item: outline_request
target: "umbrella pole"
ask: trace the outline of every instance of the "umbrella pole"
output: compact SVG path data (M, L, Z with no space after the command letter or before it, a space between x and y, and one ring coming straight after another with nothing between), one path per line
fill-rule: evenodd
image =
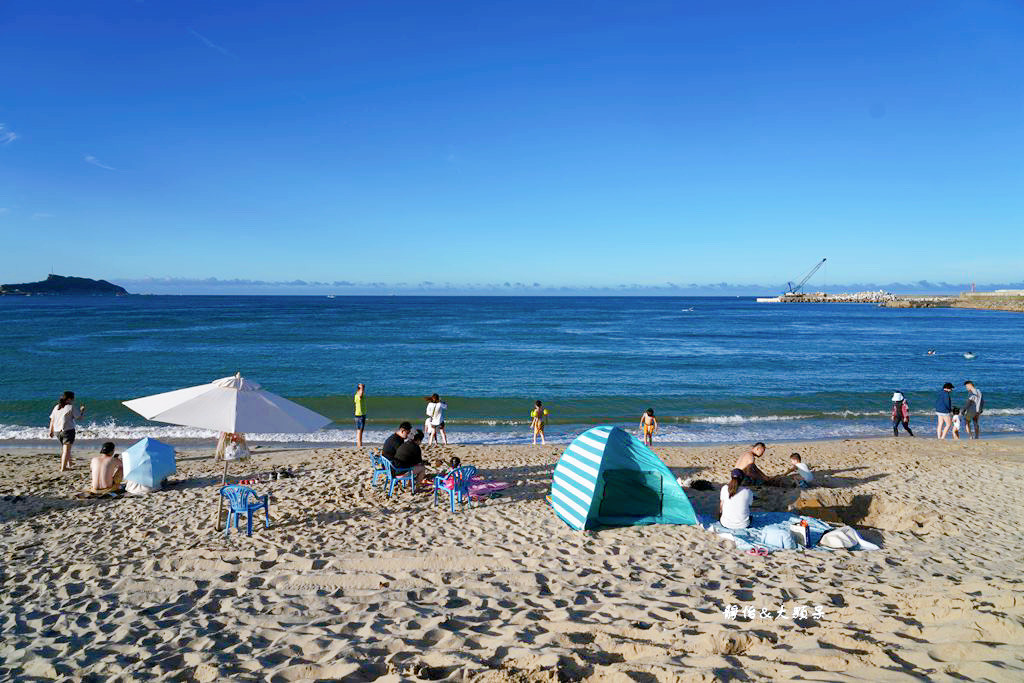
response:
M223 530L221 523L223 511L223 504L224 498L218 491L218 508L215 525L217 531ZM222 477L221 488L225 487L226 481L226 477L229 461L225 459Z

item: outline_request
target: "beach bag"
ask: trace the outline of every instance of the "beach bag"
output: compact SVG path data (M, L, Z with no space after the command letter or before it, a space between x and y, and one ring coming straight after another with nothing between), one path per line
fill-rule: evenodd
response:
M848 526L843 526L826 532L820 539L819 544L828 548L837 549L850 549L855 547L860 544L860 539L855 530Z
M229 441L225 447L224 454L224 459L228 461L247 459L250 455L248 447L243 443L235 441Z
M773 525L765 527L763 531L761 543L769 548L780 549L792 549L797 546L788 528Z

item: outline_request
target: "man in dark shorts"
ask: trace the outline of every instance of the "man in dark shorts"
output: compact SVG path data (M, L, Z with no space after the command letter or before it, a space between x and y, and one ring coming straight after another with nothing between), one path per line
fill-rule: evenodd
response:
M976 439L980 438L979 418L984 409L984 401L982 393L976 387L972 381L968 380L963 383L969 394L968 400L962 412L964 417L965 426L970 437Z
M399 467L396 462L396 454L398 449L406 440L411 430L411 423L404 421L399 426L395 433L389 436L383 445L381 455L396 467Z
M357 448L362 448L363 435L366 421L365 402L365 385L358 382L356 391L354 395L354 413L356 432L356 444Z
M425 474L425 465L423 461L422 454L421 444L425 434L421 430L417 430L411 439L403 443L398 449L394 460L393 461L395 467L402 469L413 468L414 478L417 485L422 484Z
M766 476L756 465L756 459L764 455L767 446L762 442L758 442L753 445L749 451L738 458L733 468L742 471L745 475L741 485L755 485L759 484L772 485L777 485L776 479Z

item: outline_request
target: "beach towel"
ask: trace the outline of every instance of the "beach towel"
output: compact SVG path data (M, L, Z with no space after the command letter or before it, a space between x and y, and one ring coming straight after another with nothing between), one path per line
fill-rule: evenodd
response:
M480 475L472 477L469 489L470 496L474 498L482 498L496 492L510 488L514 485L508 482L490 480L486 480ZM450 477L443 480L443 484L444 488L450 490L453 485Z
M804 549L794 542L789 530L790 525L799 524L801 520L807 522L810 544L808 549L826 551L831 549L818 545L823 533L832 530L832 526L818 519L784 512L751 511L751 523L748 528L735 530L723 527L717 519L701 514L700 521L703 527L716 533L723 538L734 541L738 550L761 549L772 551L790 549ZM857 536L858 544L850 550L879 550L878 546L868 542Z
M485 480L481 477L474 477L469 488L470 495L474 498L482 498L488 496L493 493L509 488L513 485L509 482L497 481L489 481Z

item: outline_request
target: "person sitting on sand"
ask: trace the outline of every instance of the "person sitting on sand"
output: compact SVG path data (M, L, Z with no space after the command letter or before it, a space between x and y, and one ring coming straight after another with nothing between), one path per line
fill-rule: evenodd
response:
M100 454L91 459L91 483L90 492L95 493L105 493L113 491L120 487L123 474L122 462L114 453L116 445L112 442L106 442L101 446Z
M643 433L644 444L647 446L653 446L653 437L656 432L658 426L658 422L655 416L652 408L648 408L641 416L640 427Z
M750 508L753 498L753 493L749 488L741 487L746 475L744 471L738 468L732 470L730 482L721 488L719 509L720 515L720 524L729 529L743 529L750 526Z
M381 451L381 455L390 462L397 467L395 460L398 448L406 441L412 428L411 423L407 421L403 421L394 433L387 438L382 447Z
M807 465L803 463L800 453L792 453L790 457L791 465L789 469L785 472L783 476L798 475L795 479L798 487L804 489L809 488L812 484L814 479L813 474Z
M405 469L412 468L416 485L422 484L424 479L426 470L423 459L422 454L421 444L424 438L424 434L421 430L417 430L411 439L405 442L399 446L392 461L395 468L400 469Z
M762 472L756 465L756 459L764 455L767 446L762 442L758 442L753 445L749 451L738 458L734 466L734 468L743 472L745 476L744 483L761 484L773 485L773 480Z
M531 426L533 433L533 444L536 446L538 435L543 446L545 444L544 431L549 413L547 409L544 408L541 400L536 400L534 409L530 412L531 420Z

